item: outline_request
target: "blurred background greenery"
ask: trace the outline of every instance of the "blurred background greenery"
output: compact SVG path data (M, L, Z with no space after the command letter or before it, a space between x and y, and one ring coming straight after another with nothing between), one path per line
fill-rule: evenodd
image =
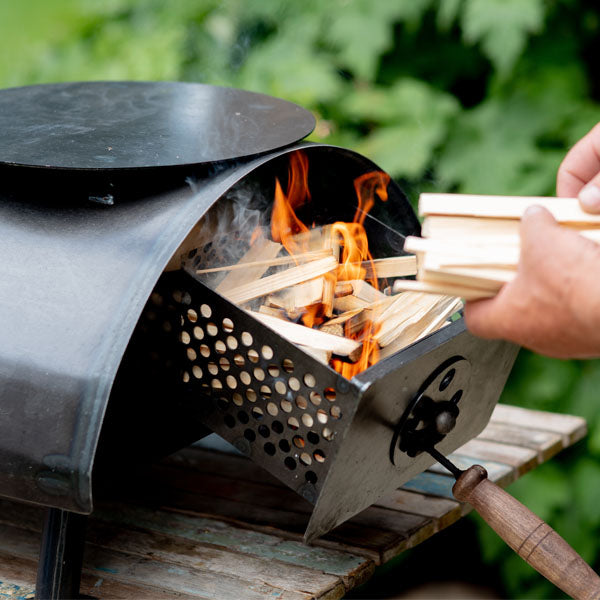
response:
M412 200L426 190L498 194L554 194L555 172L567 148L600 120L600 16L594 0L225 0L31 0L24 2L0 1L0 88L45 82L95 79L182 80L235 86L278 96L298 103L313 111L319 122L311 139L350 147L372 158L398 180ZM591 435L574 449L516 483L511 491L556 527L598 571L600 567L600 505L595 496L600 488L600 362L553 361L522 351L502 400L533 408L579 414L588 420ZM483 561L503 596L518 598L550 598L558 593L512 553L486 528L475 520L481 549L470 560Z

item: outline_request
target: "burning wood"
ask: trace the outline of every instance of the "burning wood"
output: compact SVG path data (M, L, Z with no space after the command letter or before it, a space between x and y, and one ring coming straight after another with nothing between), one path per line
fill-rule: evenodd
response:
M221 273L226 275L215 289L229 300L245 309L256 319L322 362L326 363L348 378L364 370L379 360L443 326L462 305L455 297L444 295L431 296L419 290L387 295L380 290L383 285L391 294L392 286L413 285L417 283L398 278L417 275L417 259L412 255L374 259L370 253L365 225L367 214L376 201L386 202L389 177L381 172L366 173L355 181L357 206L353 221L308 227L297 215L297 211L311 200L308 185L308 165L304 153L298 152L291 155L288 183L285 191L277 179L270 225L270 241L261 227L240 261L234 264L215 266L198 262L194 272L199 278ZM433 272L441 267L436 261L427 267ZM471 265L451 265L460 270Z
M422 228L423 238L407 237L403 250L416 253L418 261L418 282L396 281L393 290L415 290L435 294L449 294L472 300L494 296L504 284L512 281L515 277L520 254L520 238L519 233L520 219L527 207L533 205L541 205L550 211L559 223L600 244L600 216L586 213L580 208L576 198L512 197L448 194L422 194L419 203L420 213L426 217Z

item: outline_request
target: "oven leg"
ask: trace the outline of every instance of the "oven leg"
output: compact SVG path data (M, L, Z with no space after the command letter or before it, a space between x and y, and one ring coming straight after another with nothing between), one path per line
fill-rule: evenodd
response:
M79 590L80 584L87 516L53 508L47 508L43 530L37 576L36 589L36 600L59 600L80 598Z

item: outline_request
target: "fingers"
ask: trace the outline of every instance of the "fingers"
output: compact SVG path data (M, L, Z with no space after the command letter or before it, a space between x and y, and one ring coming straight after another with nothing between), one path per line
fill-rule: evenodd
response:
M552 247L555 241L555 236L560 228L558 224L550 212L541 206L534 205L528 208L525 212L521 220L520 230L521 238L521 257L525 257L534 260L541 255L543 256L552 252Z
M576 143L566 156L559 168L557 178L557 195L565 197L577 197L584 186L593 180L600 172L600 124L597 124L589 133ZM597 208L600 212L600 199Z

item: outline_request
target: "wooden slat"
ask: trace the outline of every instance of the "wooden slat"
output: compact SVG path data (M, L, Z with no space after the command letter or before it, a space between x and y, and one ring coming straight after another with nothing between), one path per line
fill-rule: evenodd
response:
M477 459L492 461L514 467L519 475L521 475L532 469L538 463L537 458L537 453L531 449L478 439L473 439L458 449L455 453Z
M574 444L585 436L587 432L587 425L584 419L580 417L539 411L501 404L498 404L495 408L492 417L492 421L540 430L553 432L561 435L563 439L563 443L564 447Z
M561 435L551 432L540 430L530 429L492 421L488 425L478 437L478 439L528 448L536 451L538 456L538 462L541 463L546 461L559 452L563 447L563 440Z

